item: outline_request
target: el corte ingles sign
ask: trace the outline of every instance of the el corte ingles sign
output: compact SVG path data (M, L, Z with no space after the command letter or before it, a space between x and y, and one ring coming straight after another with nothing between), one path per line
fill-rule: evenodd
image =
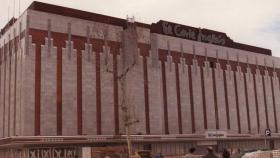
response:
M196 28L182 25L164 21L160 21L156 24L156 32L167 35L182 38L197 41L215 44L218 45L223 45L221 46L227 45L227 42L231 42L233 40L231 40L223 33L205 29Z

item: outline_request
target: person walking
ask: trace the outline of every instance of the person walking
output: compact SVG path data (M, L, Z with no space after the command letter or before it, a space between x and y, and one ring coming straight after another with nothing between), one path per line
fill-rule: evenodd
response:
M191 147L189 150L189 154L188 152L184 157L185 158L199 158L199 156L194 154L194 153L196 150L196 148L195 147Z
M207 154L202 157L203 158L219 158L214 154L213 149L212 147L208 147L207 150Z
M240 149L235 149L231 157L234 158L241 158L242 157L241 154Z
M223 149L222 156L222 158L230 158L230 154L228 150L227 149Z

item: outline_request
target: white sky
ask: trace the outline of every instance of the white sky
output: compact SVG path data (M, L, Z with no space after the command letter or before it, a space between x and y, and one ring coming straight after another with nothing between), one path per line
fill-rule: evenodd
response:
M97 13L98 13L121 18L126 18L126 15L135 16L136 20L142 22L150 24L159 21L160 19L191 26L206 28L226 33L230 38L237 42L243 43L266 48L271 49L274 56L280 57L280 0L63 0L41 0L39 1ZM10 18L13 14L14 0L0 0L0 29L7 23L8 17L8 6L10 6ZM15 16L18 17L18 5L19 1L21 5L21 12L27 8L32 2L33 0L15 0Z

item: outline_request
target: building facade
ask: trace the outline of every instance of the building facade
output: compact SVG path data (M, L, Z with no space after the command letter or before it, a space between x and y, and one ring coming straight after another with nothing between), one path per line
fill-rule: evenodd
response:
M165 155L183 155L190 146L204 146L213 145L219 149L225 147L250 149L271 147L276 148L280 147L279 133L280 123L280 89L279 85L280 67L280 59L272 56L271 50L248 45L235 42L224 33L206 29L196 28L165 21L160 21L151 25L135 22L131 19L126 20L38 2L34 2L18 19L13 19L1 30L0 47L0 138L0 156L23 157L35 158L40 157L69 157L80 154L94 153L94 148L109 146L122 146L126 143L125 126L132 121L130 128L131 139L135 150L149 149L154 153L161 152ZM270 130L272 134L269 138L264 136L266 128Z

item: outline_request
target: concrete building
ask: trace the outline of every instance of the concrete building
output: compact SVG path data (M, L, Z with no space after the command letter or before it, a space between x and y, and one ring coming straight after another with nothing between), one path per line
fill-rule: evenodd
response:
M0 138L0 157L35 158L72 157L79 155L91 154L100 147L122 146L126 144L125 127L125 110L129 111L130 116L137 121L130 128L131 138L135 150L151 149L152 154L161 152L165 155L182 155L192 146L214 146L218 149L225 148L241 148L245 149L262 148L280 148L279 136L280 120L280 91L279 83L280 69L280 59L272 56L271 50L248 45L235 42L224 33L206 29L196 28L165 21L160 21L151 25L135 22L131 19L122 19L38 2L34 2L18 19L13 19L1 30L0 47ZM271 137L264 137L266 129L271 129Z

